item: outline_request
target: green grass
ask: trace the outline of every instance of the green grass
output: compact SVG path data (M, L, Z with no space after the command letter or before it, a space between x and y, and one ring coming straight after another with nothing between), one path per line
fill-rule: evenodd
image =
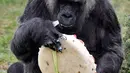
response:
M122 32L123 44L125 52L125 59L122 65L122 68L121 73L130 73L130 33L129 35L130 30L130 26L127 25L130 25L130 7L129 9L130 4L130 0L114 0L113 3L113 5L116 11L119 21L121 24L122 28Z
M18 18L22 13L24 9L25 3L26 0L0 0L0 67L3 63L3 66L5 63L5 65L13 62L17 61L17 60L10 50L10 42L12 38L16 28L18 24L17 25L17 20ZM0 73L2 73L5 71L0 70Z

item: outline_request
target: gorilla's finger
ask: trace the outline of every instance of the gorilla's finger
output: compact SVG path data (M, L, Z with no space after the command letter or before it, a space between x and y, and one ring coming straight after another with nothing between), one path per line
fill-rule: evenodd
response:
M49 37L53 43L54 46L52 47L54 47L56 51L62 51L61 44L56 37L50 36Z
M52 29L52 31L54 35L57 39L62 36L62 33L61 33L55 29Z

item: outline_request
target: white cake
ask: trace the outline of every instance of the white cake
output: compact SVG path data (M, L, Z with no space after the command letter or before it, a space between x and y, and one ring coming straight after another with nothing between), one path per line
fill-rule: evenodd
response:
M96 73L96 64L94 62L93 56L89 54L89 53L84 45L77 39L75 37L71 35L62 35L64 36L59 39L63 49L61 54L61 52L56 52L48 48L43 46L40 48L38 49L40 49L38 58L38 62L40 69L42 72L43 73L56 73L58 70L58 73ZM55 60L54 58L55 55ZM57 67L59 68L56 68Z

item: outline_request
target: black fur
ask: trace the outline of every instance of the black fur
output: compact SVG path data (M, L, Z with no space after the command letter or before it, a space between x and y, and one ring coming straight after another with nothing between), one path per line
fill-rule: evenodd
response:
M115 13L113 9L108 0L55 0L55 2L49 5L48 4L49 2L47 3L48 0L37 0L29 0L27 5L23 14L20 18L20 25L15 33L14 37L11 44L11 49L18 59L24 62L25 64L25 73L41 73L39 69L37 61L37 57L39 49L38 49L42 44L46 45L47 44L52 44L59 37L60 33L72 34L76 34L78 38L84 41L86 46L89 51L94 57L96 61L97 67L97 73L119 73L119 70L121 66L123 59L122 41L121 36L121 30ZM57 26L56 29L53 27L52 22L53 20L57 20L57 19L64 25L62 26Z
M24 68L22 63L21 62L18 62L14 63L8 68L7 73L24 73Z

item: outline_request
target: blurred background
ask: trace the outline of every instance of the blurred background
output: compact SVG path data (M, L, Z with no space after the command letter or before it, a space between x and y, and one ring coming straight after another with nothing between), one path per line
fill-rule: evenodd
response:
M10 42L17 27L18 26L17 21L18 17L21 15L24 10L25 5L27 0L0 0L0 73L6 73L6 70L11 63L12 65L12 63L17 61L17 60L10 50ZM111 0L111 2L115 10L118 17L120 23L122 27L122 31L123 45L125 53L125 59L122 66L121 73L130 73L130 0Z

